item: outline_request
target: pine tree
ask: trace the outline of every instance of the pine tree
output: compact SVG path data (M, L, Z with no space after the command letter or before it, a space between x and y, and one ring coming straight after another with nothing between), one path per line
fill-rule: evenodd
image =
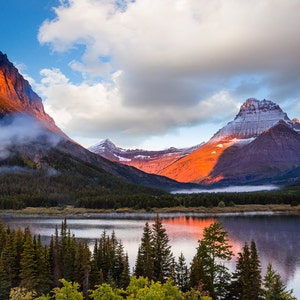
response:
M224 296L227 290L228 285L230 280L230 274L227 267L224 265L223 261L227 261L231 259L233 255L232 251L230 249L231 247L228 243L228 235L220 223L217 222L212 224L208 227L204 229L203 235L203 239L199 241L196 255L199 259L195 260L203 270L200 271L203 276L200 280L204 285L205 290L209 291L211 297L215 299L220 296Z
M98 243L96 239L94 246L94 248L90 264L91 268L89 282L89 287L90 289L94 289L96 285L98 285L102 283L101 281L100 283L100 273L98 259Z
M90 251L88 246L84 241L80 241L77 243L76 252L74 266L74 281L78 282L82 287L83 295L87 295L89 287L90 264Z
M244 299L245 295L247 295L248 291L248 285L252 283L249 281L250 275L249 276L250 270L250 250L248 245L245 241L245 243L242 249L242 252L238 253L238 258L236 266L236 269L232 276L232 280L229 289L229 295L226 297L229 299Z
M61 249L62 269L62 277L68 281L73 281L74 279L74 266L76 250L76 246L75 237L71 235L70 230L68 230L66 236L62 236L62 245Z
M252 239L250 247L250 268L251 272L250 279L252 283L252 286L249 293L252 297L253 300L257 299L261 299L262 291L261 287L262 285L261 269L261 265L256 245L256 244Z
M10 281L7 273L5 269L5 267L2 259L0 259L0 300L7 300L9 296L9 292L11 287L11 281Z
M275 272L271 264L268 264L266 273L264 278L264 282L263 297L266 300L297 300L295 299L297 298L292 295L292 291L287 291L286 289L286 285L283 283L279 274Z
M189 282L188 285L190 289L193 288L191 289L199 290L203 285L203 280L205 275L204 272L203 263L201 257L195 255L192 260L190 268Z
M14 242L13 240L14 246L14 250L16 254L15 260L16 276L13 280L12 285L13 286L19 286L21 281L20 277L21 261L21 256L23 251L24 241L24 234L20 227L18 227L17 231L13 234L14 238Z
M146 222L144 227L142 239L141 237L141 245L139 246L138 253L135 266L135 274L138 278L140 276L146 277L150 280L154 279L153 278L153 268L154 270L153 261L152 236L152 234L151 229L148 222Z
M24 246L23 251L21 255L21 259L20 263L21 267L20 271L21 285L23 287L29 290L34 290L36 282L37 276L36 268L35 251L33 242L29 227L26 227L24 231Z
M236 271L233 273L231 285L230 284L228 299L256 300L261 299L261 271L260 262L257 251L256 246L254 241L252 240L250 249L246 241L241 253L239 255L236 267Z
M121 281L121 277L124 269L125 257L123 246L120 240L117 245L116 244L114 263L113 266L113 274L114 280L116 283L116 287L121 287L120 285Z
M178 258L178 260L175 264L175 282L178 287L182 292L186 292L188 289L189 276L189 272L184 255L182 252Z
M169 244L169 239L166 230L163 226L160 218L158 214L157 215L154 223L152 226L152 238L151 245L152 243L153 273L153 280L156 281L164 282L167 280L169 273L171 264L173 260L173 256L171 251L171 247Z
M14 241L14 236L15 232L11 232L11 233L7 235L5 245L1 254L2 258L3 267L5 268L7 279L9 282L12 287L13 285L17 283L16 280L18 276L19 271L17 267L17 255L15 246Z
M123 270L120 279L120 285L119 283L120 288L123 288L126 289L130 282L130 272L129 263L128 254L126 253L123 264Z
M49 248L49 263L50 267L51 279L53 283L53 287L59 286L60 283L59 280L62 276L61 277L62 268L61 253L60 249L61 247L58 233L58 229L56 225L55 232L55 237L51 236L51 238Z
M49 262L48 249L42 245L42 243L40 235L39 235L35 246L35 250L36 266L37 276L35 285L35 289L39 295L40 294L47 293L51 289L52 283L50 273L50 267Z

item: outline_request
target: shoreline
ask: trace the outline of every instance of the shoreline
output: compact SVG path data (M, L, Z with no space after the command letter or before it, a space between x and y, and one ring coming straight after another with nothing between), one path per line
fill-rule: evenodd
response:
M147 218L155 216L157 213L164 217L182 216L183 215L207 217L215 216L244 215L262 215L275 214L296 215L300 215L300 206L294 206L282 204L278 205L262 205L253 204L249 205L236 205L232 207L208 207L210 208L202 207L180 207L154 208L147 211L144 209L136 210L129 208L123 208L114 210L110 209L106 210L102 209L96 209L76 208L72 206L60 207L53 207L49 208L43 207L29 207L19 210L0 210L0 218L32 218L36 217L43 218L92 218L130 218L134 217Z

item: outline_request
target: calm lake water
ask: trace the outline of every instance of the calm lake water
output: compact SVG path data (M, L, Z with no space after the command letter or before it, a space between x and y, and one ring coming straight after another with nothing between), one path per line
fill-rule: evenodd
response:
M249 213L240 215L231 214L219 216L207 217L195 214L160 214L163 224L167 231L174 256L177 258L182 251L189 264L195 254L198 240L202 238L203 228L216 221L222 222L224 228L228 233L233 252L237 255L241 250L245 241L250 243L252 239L256 242L263 270L263 277L268 262L272 263L273 267L279 272L289 289L293 288L295 297L300 298L300 216ZM86 239L92 247L95 240L99 238L104 230L109 234L114 230L117 238L122 240L125 251L129 254L130 267L133 269L144 226L147 220L151 225L156 215L150 214L141 215L137 214L111 214L104 216L91 215L81 218L68 218L67 223L72 233L78 238ZM35 216L13 218L4 214L2 222L8 224L13 228L29 226L33 234L40 234L46 243L54 233L56 225L60 226L62 218L43 218ZM235 267L235 258L228 265L232 272Z

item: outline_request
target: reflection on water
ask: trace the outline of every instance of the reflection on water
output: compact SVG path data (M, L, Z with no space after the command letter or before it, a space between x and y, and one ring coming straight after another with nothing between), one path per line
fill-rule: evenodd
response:
M190 262L195 254L198 240L202 238L203 229L217 220L222 222L224 228L228 233L233 252L237 255L241 250L246 240L249 244L252 239L256 242L264 272L266 265L270 262L288 284L288 288L293 288L296 296L300 299L300 289L299 285L300 279L300 241L299 237L300 229L300 217L296 216L276 215L231 215L207 218L193 215L191 216L180 215L164 215L162 220L168 234L172 248L173 253L176 258L183 253L188 263ZM115 231L117 238L122 240L125 250L128 254L131 268L134 267L136 257L146 219L144 214L144 217L131 218L99 219L94 218L76 219L68 219L67 222L72 233L78 238L86 239L88 243L92 246L95 240L99 238L104 230L109 234ZM54 234L56 226L60 226L62 219L48 219L47 218L3 218L1 222L9 224L12 228L30 226L31 230L33 234L40 234L44 242L49 242L50 237ZM147 215L150 224L153 223L154 215ZM228 265L233 271L235 259Z

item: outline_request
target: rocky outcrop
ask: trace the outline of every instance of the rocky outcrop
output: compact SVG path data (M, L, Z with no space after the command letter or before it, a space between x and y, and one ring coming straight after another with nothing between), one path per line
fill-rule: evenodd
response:
M9 115L7 114L17 113L28 114L45 127L65 137L67 137L56 125L54 121L44 110L42 100L32 89L28 81L21 75L17 69L8 59L6 55L0 52L0 118Z

